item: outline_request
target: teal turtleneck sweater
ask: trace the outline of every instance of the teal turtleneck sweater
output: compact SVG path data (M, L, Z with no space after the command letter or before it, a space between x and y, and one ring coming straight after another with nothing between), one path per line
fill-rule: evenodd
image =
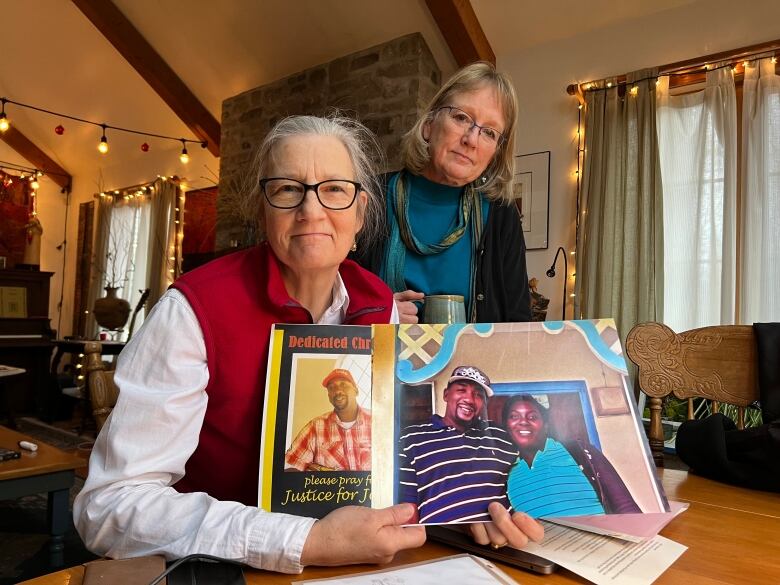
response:
M463 295L467 307L469 302L469 291L471 259L471 245L472 231L470 226L458 241L442 253L426 256L420 255L407 249L404 271L404 278L409 289L422 292L427 295L440 294ZM460 196L462 188L443 185L430 181L424 177L409 173L410 194L409 201L409 215L412 231L419 240L427 244L438 242L454 225L460 209ZM485 198L481 198L483 221L483 228L487 219L489 204Z

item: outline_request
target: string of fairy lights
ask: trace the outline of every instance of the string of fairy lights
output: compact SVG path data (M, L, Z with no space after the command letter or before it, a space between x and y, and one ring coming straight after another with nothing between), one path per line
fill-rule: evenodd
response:
M768 58L773 65L777 65L778 58L769 51L759 51L746 55L741 55L738 59L730 60L725 60L717 65L708 63L696 67L675 71L662 72L652 76L630 81L619 78L608 78L604 80L587 82L578 86L582 92L606 91L612 88L623 89L632 97L637 97L639 89L638 83L645 81L655 81L656 85L660 83L660 78L665 77L673 78L690 76L697 73L704 73L729 68L734 75L741 74L750 66L751 62L761 57Z
M29 190L30 202L29 217L33 218L38 215L37 208L37 193L40 186L40 179L45 175L41 170L14 163L4 161L0 161L0 188L7 190L13 187L13 185L21 185Z
M208 145L206 141L171 136L119 126L105 122L99 122L26 103L5 96L0 98L0 133L6 133L12 126L9 105L92 126L100 129L100 137L96 147L101 156L109 153L109 140L108 135L112 132L121 132L158 140L171 141L181 144L179 159L182 164L189 163L188 145L196 144L205 149ZM174 182L178 188L178 197L173 214L174 229L170 231L167 260L170 283L181 270L182 247L184 222L183 220L186 188L186 184L175 177L161 176L158 180ZM40 187L39 179L46 174L61 174L0 161L2 176L0 187L9 188L16 181L29 180L30 208L29 214L31 218L37 217L37 191ZM101 198L111 198L116 202L130 203L134 200L141 200L153 194L155 187L153 182L117 190L101 191L97 196ZM62 136L67 130L61 121L53 128L55 135ZM140 143L140 150L145 153L152 150L148 140Z
M575 246L574 250L570 251L570 255L575 256L572 263L573 271L570 276L572 283L572 293L569 295L573 302L572 315L573 320L579 318L577 314L576 293L576 279L577 263L576 252L579 248L580 228L581 186L585 151L584 147L583 126L583 103L579 103L577 113L576 154L576 170L574 170L576 186L575 237Z
M168 254L166 258L168 284L172 284L176 277L181 273L183 253L184 225L184 216L186 199L187 183L178 177L159 176L156 181L132 186L121 189L102 191L95 196L101 199L112 199L114 203L125 204L141 203L146 197L151 197L155 191L157 181L164 183L168 182L178 186L178 193L172 216L173 225L174 229L170 230L166 247Z
M168 286L172 285L176 278L181 273L183 253L184 225L183 219L186 196L187 184L177 177L159 176L156 181L139 184L121 189L102 191L94 196L104 200L112 199L116 202L127 204L137 204L154 194L157 187L155 183L159 181L163 183L169 182L175 184L178 188L178 193L173 212L174 229L168 231L168 240L166 244L169 255L165 258L167 271L166 276ZM76 367L78 371L76 378L80 385L85 384L84 363L85 354L78 354L79 361Z
M0 97L0 133L5 133L11 128L11 121L6 110L6 105L10 105L43 113L59 118L66 119L100 128L101 132L97 148L98 152L105 156L109 151L108 131L126 133L163 140L174 141L181 144L179 159L181 163L187 164L190 159L187 144L197 144L204 148L208 145L206 141L171 136L113 125L106 122L97 122L83 118L59 112L11 99L7 97ZM55 134L62 136L65 132L65 128L61 122L54 129ZM141 152L149 152L151 148L148 142L144 141L140 146Z

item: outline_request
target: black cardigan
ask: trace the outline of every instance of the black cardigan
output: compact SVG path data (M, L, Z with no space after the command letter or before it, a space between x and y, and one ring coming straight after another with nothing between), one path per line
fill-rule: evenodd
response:
M515 205L490 201L486 224L477 254L475 285L476 315L477 322L490 323L531 321L530 296L525 255L526 249L519 212ZM365 268L378 275L384 261L389 232L386 215L386 205L383 205L378 239L370 246L362 245L352 257ZM380 177L384 192L391 173Z

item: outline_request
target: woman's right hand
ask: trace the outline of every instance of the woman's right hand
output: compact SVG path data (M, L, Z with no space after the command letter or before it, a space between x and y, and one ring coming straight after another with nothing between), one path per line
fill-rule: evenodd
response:
M419 322L417 305L412 301L422 301L425 297L424 293L410 290L394 293L393 297L398 310L400 323L405 324L415 324Z
M424 526L402 526L417 521L417 510L413 504L400 504L386 508L377 510L358 506L348 506L336 509L313 525L304 545L301 557L301 565L337 566L349 564L370 563L389 563L396 553L402 550L421 546L425 541L426 535Z

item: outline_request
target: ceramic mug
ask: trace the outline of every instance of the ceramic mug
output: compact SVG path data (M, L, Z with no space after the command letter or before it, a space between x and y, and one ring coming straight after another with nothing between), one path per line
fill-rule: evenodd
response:
M430 324L440 324L465 323L466 319L464 297L461 295L430 295L425 296L423 308L423 318L422 322Z

